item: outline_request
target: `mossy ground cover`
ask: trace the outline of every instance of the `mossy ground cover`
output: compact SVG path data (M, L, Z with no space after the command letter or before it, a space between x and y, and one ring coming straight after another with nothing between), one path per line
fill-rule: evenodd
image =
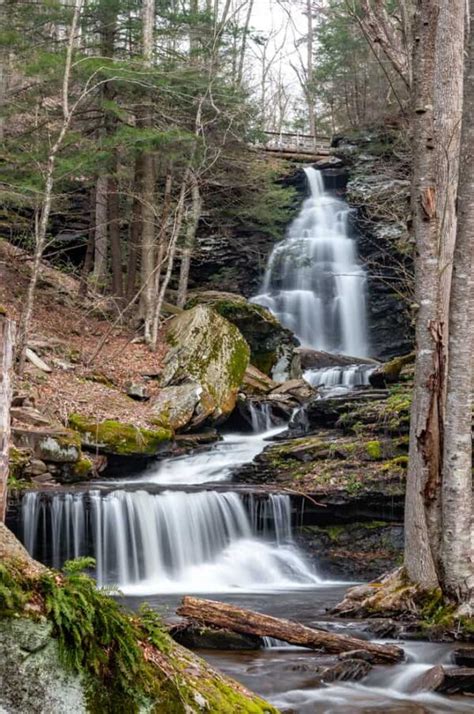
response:
M185 714L204 711L226 714L277 714L275 709L234 682L215 672L201 660L172 641L157 614L149 608L142 608L138 614L128 614L108 592L97 589L95 582L82 571L93 564L89 558L67 563L63 573L42 569L40 574L29 575L13 561L0 564L0 618L27 618L51 622L63 666L80 676L87 693L88 710L92 712L115 713L153 712L157 714Z

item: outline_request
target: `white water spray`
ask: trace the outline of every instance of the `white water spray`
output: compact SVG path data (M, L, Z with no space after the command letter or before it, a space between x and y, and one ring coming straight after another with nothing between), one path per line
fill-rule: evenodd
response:
M293 542L289 496L276 494L261 498L245 497L233 492L195 492L169 491L154 495L145 492L117 490L104 495L99 492L55 494L26 493L23 500L23 540L30 553L58 568L69 558L91 554L96 560L96 577L100 585L118 585L125 593L137 595L168 592L222 592L238 590L251 591L313 587L322 583Z
M309 166L305 171L311 194L304 202L300 212L289 228L286 239L276 245L269 259L265 275L262 292L252 300L270 309L280 322L294 332L303 345L314 349L365 357L368 353L366 306L366 274L357 260L355 241L349 236L348 225L349 206L326 191L322 173Z

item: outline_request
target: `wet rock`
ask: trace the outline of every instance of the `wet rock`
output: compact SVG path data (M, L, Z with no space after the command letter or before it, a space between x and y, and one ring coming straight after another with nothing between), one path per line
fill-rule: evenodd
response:
M414 353L394 358L376 368L369 376L370 385L376 388L385 388L388 384L395 383L399 380L400 374L404 366L413 363L414 359Z
M262 372L269 375L281 357L285 354L291 354L297 342L290 330L283 327L267 308L247 301L242 295L213 291L198 292L190 295L186 307L191 308L202 303L209 306L227 320L236 326L242 334L250 347L250 362Z
M126 388L126 394L131 398L137 401L149 401L150 397L146 384L134 383L129 383Z
M169 324L166 337L169 348L164 360L164 367L161 382L163 387L178 386L184 383L194 382L202 388L201 401L210 400L208 404L203 404L203 410L209 413L209 421L214 422L222 420L228 416L235 407L238 391L249 362L249 347L238 328L206 305L198 305L174 318Z
M249 635L244 635L226 630L209 628L207 627L189 624L184 627L180 625L170 630L170 633L174 640L180 644L190 649L214 649L228 651L258 650L262 648L264 643L262 638Z
M366 677L372 668L371 663L360 658L349 659L349 658L339 662L332 666L325 669L321 674L321 678L324 683L339 681L359 681Z
M378 364L374 360L335 354L323 351L319 351L308 348L297 348L296 352L299 354L301 366L302 370L317 369L321 369L340 366L348 366L356 364Z
M48 469L44 462L38 459L32 459L24 469L24 476L39 476L46 473Z
M459 666L464 667L474 668L474 648L463 647L454 651L452 655L454 663Z
M466 694L474 694L474 669L470 668L448 668L438 665L430 669L413 682L410 688L411 692L429 691L447 695Z

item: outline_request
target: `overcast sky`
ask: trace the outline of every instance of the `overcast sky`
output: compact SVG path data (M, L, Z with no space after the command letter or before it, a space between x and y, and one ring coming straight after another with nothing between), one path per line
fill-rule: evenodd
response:
M280 47L284 40L284 45L281 50L282 74L288 84L297 92L298 86L298 81L289 63L298 64L295 46L295 39L299 36L304 35L306 31L306 19L302 12L303 3L299 0L286 0L285 4L289 13L284 10L277 0L255 0L252 14L251 25L254 29L266 34L275 32L276 36L272 42L275 49Z

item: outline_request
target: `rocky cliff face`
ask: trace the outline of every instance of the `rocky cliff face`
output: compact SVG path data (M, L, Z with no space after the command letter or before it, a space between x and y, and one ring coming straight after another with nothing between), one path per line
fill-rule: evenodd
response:
M410 311L412 283L412 258L407 226L409 207L408 161L398 135L369 133L346 138L335 139L334 156L317 166L324 171L326 185L345 198L355 210L352 219L352 226L357 238L359 254L368 269L369 323L372 356L383 359L410 352L413 336ZM200 236L191 271L191 288L196 289L206 288L240 293L248 297L256 293L260 285L269 254L276 240L265 234L211 233ZM282 183L293 187L297 192L300 204L307 191L303 165L282 162Z

